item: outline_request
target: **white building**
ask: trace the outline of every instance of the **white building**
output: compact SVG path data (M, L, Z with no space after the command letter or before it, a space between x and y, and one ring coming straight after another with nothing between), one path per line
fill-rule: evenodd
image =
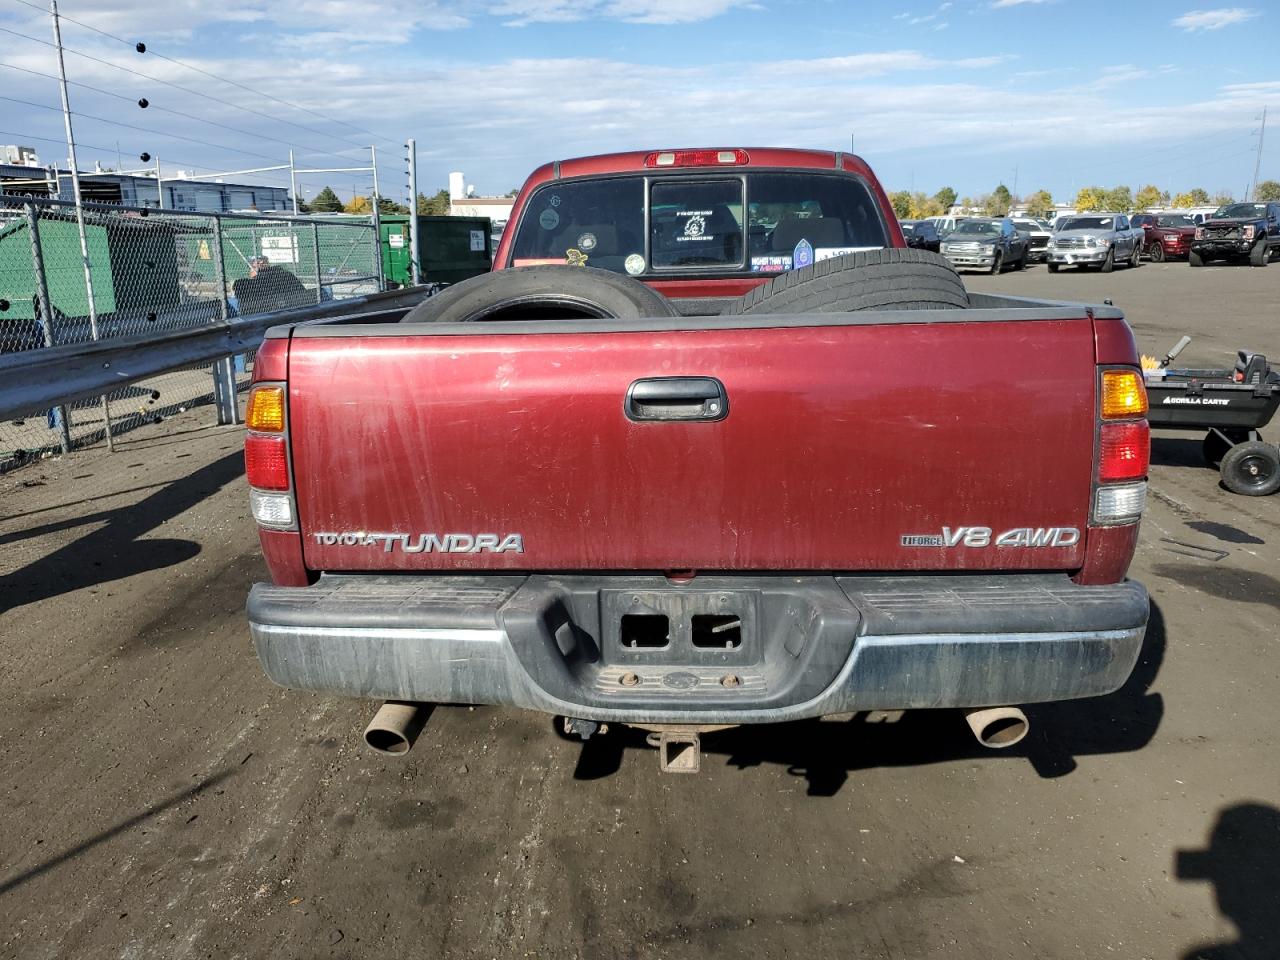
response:
M454 171L449 174L450 216L488 217L493 224L504 224L510 217L516 199L512 197L483 197L475 196L474 187L466 186L463 172Z

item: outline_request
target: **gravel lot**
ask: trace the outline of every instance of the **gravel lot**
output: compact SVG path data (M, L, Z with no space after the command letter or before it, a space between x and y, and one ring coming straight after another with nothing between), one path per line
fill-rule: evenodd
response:
M559 737L547 717L510 710L438 708L409 758L388 762L359 743L370 705L274 688L262 675L248 643L242 605L250 582L266 576L247 511L236 429L207 427L208 408L124 437L113 457L95 449L0 476L0 699L0 957L435 957L660 958L828 956L846 958L1270 958L1280 956L1280 784L1273 733L1280 720L1280 501L1232 497L1199 461L1199 437L1164 435L1155 442L1152 501L1133 574L1149 586L1155 603L1145 654L1129 686L1110 698L1029 709L1033 734L1012 752L981 751L953 712L908 714L896 723L814 722L706 736L701 776L663 776L641 736L618 731L580 747ZM1224 365L1244 345L1280 358L1280 271L1170 263L1104 275L1044 270L965 279L973 289L1098 302L1108 296L1128 312L1145 352L1161 355L1185 331L1196 338L1184 361Z

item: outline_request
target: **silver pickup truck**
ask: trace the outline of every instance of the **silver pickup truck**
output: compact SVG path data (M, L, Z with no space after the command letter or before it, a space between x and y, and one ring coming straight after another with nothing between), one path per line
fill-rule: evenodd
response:
M1056 272L1062 265L1075 265L1080 267L1097 266L1104 272L1111 272L1117 263L1126 263L1132 267L1138 266L1143 244L1144 232L1141 227L1134 228L1126 214L1099 213L1066 217L1058 224L1047 248L1047 264L1049 272Z

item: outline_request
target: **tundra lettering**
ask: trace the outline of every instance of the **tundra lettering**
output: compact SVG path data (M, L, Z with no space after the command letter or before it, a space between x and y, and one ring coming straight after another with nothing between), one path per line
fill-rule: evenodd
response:
M356 532L334 532L320 532L312 535L315 542L322 545L373 546L382 543L384 553L392 553L397 543L405 553L475 553L484 551L498 553L509 552L524 553L523 539L520 534L497 535L492 533L468 534L447 534L423 533L414 538L411 534Z

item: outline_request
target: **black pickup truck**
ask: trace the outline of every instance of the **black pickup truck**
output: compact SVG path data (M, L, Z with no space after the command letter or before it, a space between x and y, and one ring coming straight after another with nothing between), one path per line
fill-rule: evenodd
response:
M1264 267L1272 257L1280 253L1280 202L1229 203L1221 207L1201 226L1197 227L1189 254L1190 267L1199 267L1209 260L1247 260L1253 266Z

